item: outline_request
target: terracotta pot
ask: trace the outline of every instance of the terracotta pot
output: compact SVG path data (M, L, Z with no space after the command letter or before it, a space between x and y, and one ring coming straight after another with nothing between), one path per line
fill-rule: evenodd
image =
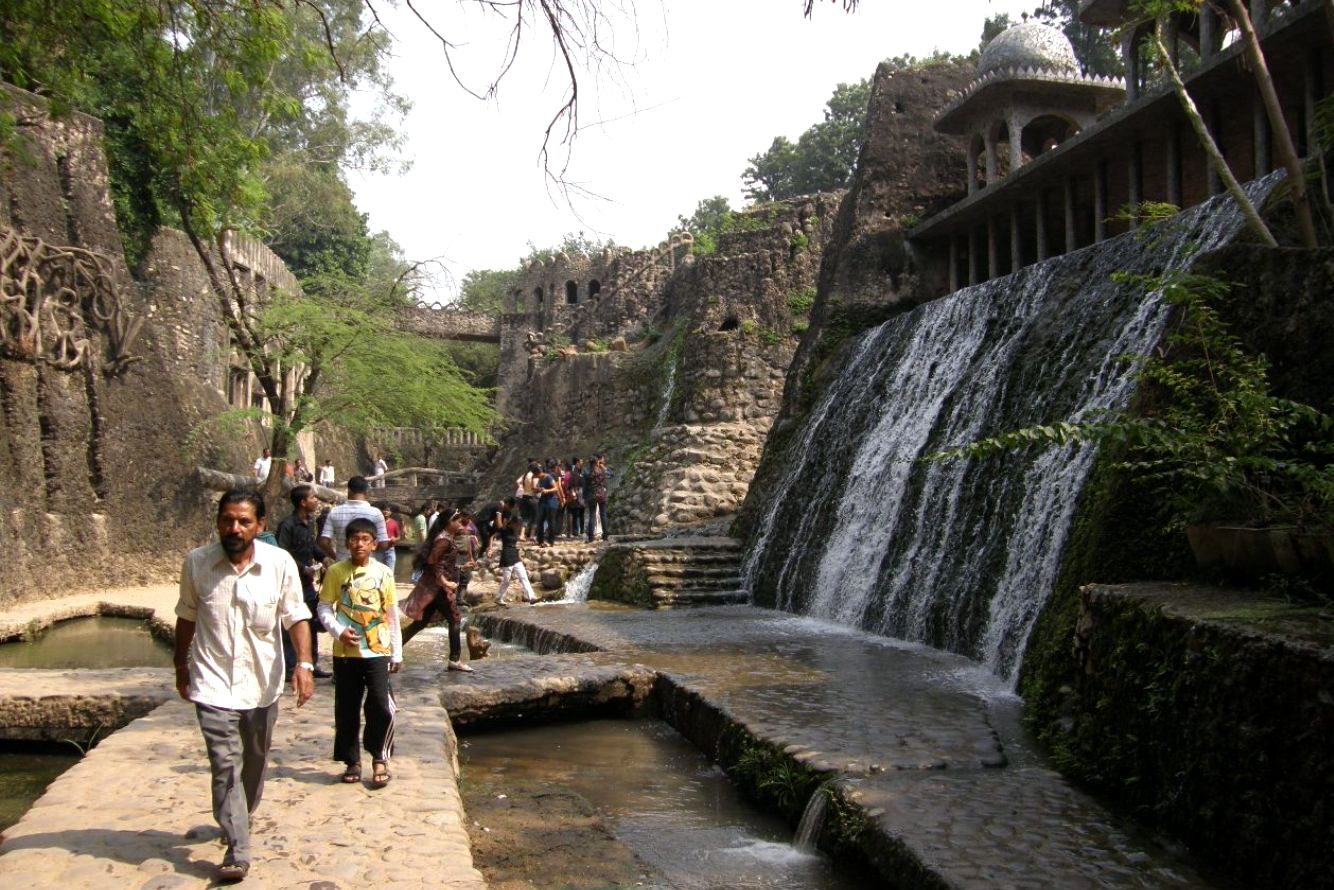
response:
M1291 526L1260 528L1218 524L1187 527L1186 531L1189 544L1198 566L1205 569L1223 570L1235 574L1254 577L1275 573L1288 574L1311 578L1334 578L1334 533L1303 531Z

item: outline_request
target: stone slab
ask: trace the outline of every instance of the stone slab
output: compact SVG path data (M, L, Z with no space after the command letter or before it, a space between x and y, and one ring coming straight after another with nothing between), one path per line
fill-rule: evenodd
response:
M437 693L438 673L428 666L411 666L394 680L398 709L392 783L384 790L338 782L341 765L332 761L333 687L320 680L315 699L299 710L289 694L282 699L264 798L254 817L254 865L246 888L354 888L381 886L485 890L485 882L472 863L463 807L457 788L456 740ZM212 886L213 869L223 853L219 832L212 818L206 753L191 704L173 698L100 742L85 758L57 779L0 844L0 882L8 886L180 888ZM0 626L20 626L55 615L97 614L98 603L149 609L158 621L171 620L176 588L170 585L119 592L102 592L7 610ZM152 690L163 672L144 670L140 680L116 671L0 671L0 695L14 696L26 679L28 696L66 696L87 677L86 694L113 695L119 678L127 689Z

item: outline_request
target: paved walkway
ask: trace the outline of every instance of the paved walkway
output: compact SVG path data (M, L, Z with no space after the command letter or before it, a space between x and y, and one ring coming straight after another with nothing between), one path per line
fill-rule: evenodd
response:
M325 680L318 683L316 698L298 710L289 694L283 697L265 795L255 817L254 866L245 887L328 889L373 887L486 888L473 864L458 790L454 736L438 697L435 671L418 668L406 671L395 681L399 710L393 783L381 790L338 783L339 764L332 763L332 689ZM82 888L134 887L152 890L209 886L223 847L212 817L205 752L192 706L175 698L110 736L57 780L0 844L0 882L7 886ZM158 622L174 623L175 587L165 586L93 593L12 608L0 616L0 636L31 621L96 613L100 602L119 610L152 610ZM52 695L68 693L70 671L0 671L0 692L39 699L49 685ZM144 671L157 675L170 686L169 671Z

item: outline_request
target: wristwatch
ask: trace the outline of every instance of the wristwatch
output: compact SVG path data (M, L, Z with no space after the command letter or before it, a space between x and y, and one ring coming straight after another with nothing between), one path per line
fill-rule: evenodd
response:
M296 667L304 669L312 672L313 674L314 668L314 664L310 662L303 661L297 663Z

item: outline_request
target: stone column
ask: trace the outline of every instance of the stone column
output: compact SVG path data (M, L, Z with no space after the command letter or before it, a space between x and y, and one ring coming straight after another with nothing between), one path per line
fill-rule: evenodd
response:
M996 143L993 135L989 132L984 136L985 158L985 177L986 185L990 187L997 179L997 166Z
M1129 225L1132 230L1138 227L1140 209L1139 205L1143 202L1142 189L1142 144L1136 139L1131 145L1127 163L1127 202L1130 210Z
M1180 128L1174 125L1168 137L1166 148L1166 169L1167 201L1180 208L1183 204L1182 177L1182 152Z
M1218 30L1218 16L1216 11L1206 2L1201 8L1199 22L1199 54L1202 61L1207 61L1215 55Z
M975 226L969 226L967 235L968 241L968 282L970 286L978 284L980 279L980 259Z
M1022 247L1019 205L1016 203L1011 206L1009 214L1010 236L1010 272L1013 273L1019 270L1023 265L1022 256Z
M988 264L987 279L991 280L999 276L999 253L998 234L995 216L989 215L987 221L987 238Z
M948 290L951 294L959 288L958 274L958 249L957 240L954 235L950 235L948 246Z
M1270 154L1271 132L1269 120L1261 97L1257 88L1252 88L1251 97L1253 124L1253 164L1254 178L1258 179L1269 173L1272 168Z
M1100 160L1095 164L1094 181L1094 240L1097 244L1106 238L1107 197L1107 183L1105 162Z
M976 183L977 179L977 158L974 149L975 142L973 138L969 136L966 161L967 177L967 194L972 195L977 189Z
M1140 61L1133 28L1126 36L1122 45L1123 66L1125 71L1126 103L1131 103L1139 98Z
M1035 227L1036 247L1036 261L1041 262L1048 258L1046 223L1045 217L1046 205L1044 193L1039 189L1036 195Z
M1022 151L1022 129L1019 124L1017 116L1011 115L1007 123L1009 139L1009 148L1010 156L1009 175L1015 174L1024 163Z
M1309 50L1306 62L1303 83L1303 104L1305 123L1305 150L1303 154L1308 156L1314 153L1314 148L1318 143L1318 132L1316 122L1316 103L1324 94L1321 50Z
M1064 253L1070 253L1078 249L1077 240L1076 211L1076 184L1073 177L1067 177L1064 183L1063 191L1064 229Z

